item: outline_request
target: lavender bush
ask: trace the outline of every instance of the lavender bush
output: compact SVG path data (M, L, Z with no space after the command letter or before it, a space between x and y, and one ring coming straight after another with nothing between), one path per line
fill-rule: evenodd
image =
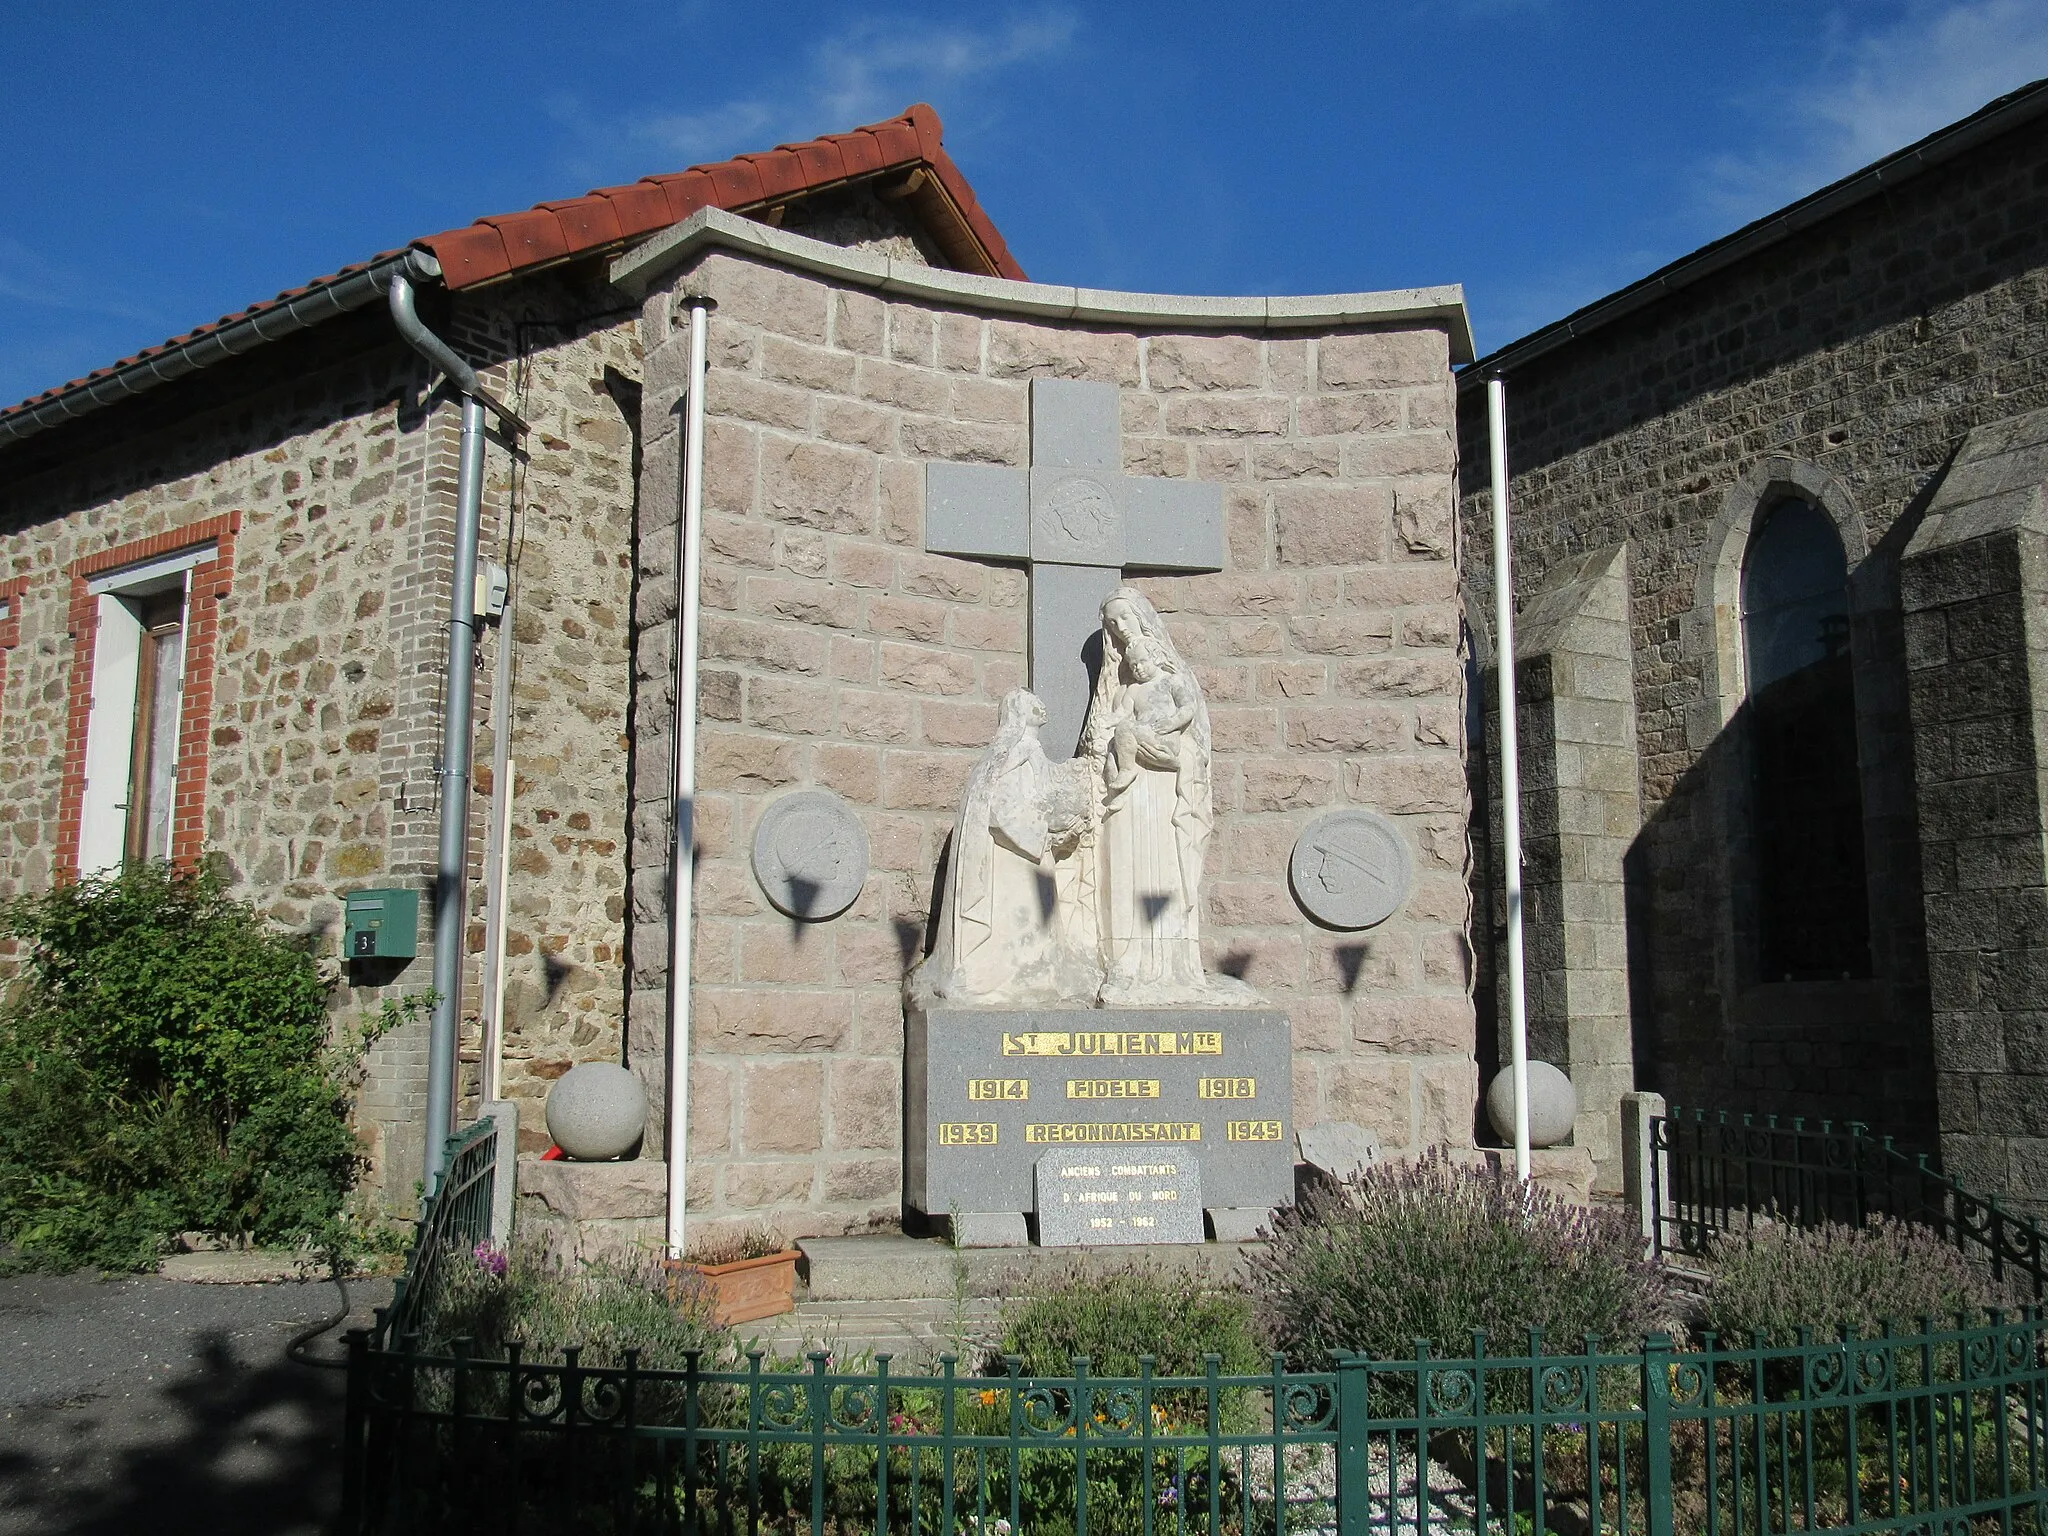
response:
M687 1286L671 1301L671 1280L652 1256L630 1256L572 1266L532 1242L515 1243L509 1250L483 1242L470 1253L449 1253L440 1267L438 1291L428 1311L430 1336L437 1344L456 1338L468 1338L480 1356L501 1357L508 1343L520 1342L530 1359L556 1361L565 1345L582 1346L586 1365L620 1365L628 1348L636 1351L643 1368L682 1369L688 1350L703 1350L707 1367L716 1368L731 1348L731 1338L713 1324L708 1296Z
M1710 1258L1712 1282L1698 1322L1730 1344L1794 1344L1799 1325L1810 1325L1818 1334L1845 1325L1868 1337L1889 1320L1911 1330L1923 1316L1937 1319L1937 1326L1987 1306L2016 1307L2022 1298L1973 1263L1930 1227L1876 1216L1863 1228L1831 1223L1810 1229L1781 1225L1762 1226L1746 1239L1723 1240Z
M1527 1348L1529 1329L1542 1329L1545 1352L1577 1352L1588 1334L1633 1349L1646 1331L1666 1326L1673 1308L1662 1273L1641 1258L1641 1239L1623 1212L1584 1209L1515 1179L1510 1170L1459 1164L1435 1150L1417 1162L1383 1164L1309 1197L1296 1211L1279 1213L1268 1251L1252 1263L1251 1280L1260 1322L1274 1344L1299 1368L1320 1368L1331 1350L1363 1351L1387 1359L1413 1358L1422 1339L1441 1357L1469 1357L1475 1331L1484 1332L1490 1352L1519 1354Z

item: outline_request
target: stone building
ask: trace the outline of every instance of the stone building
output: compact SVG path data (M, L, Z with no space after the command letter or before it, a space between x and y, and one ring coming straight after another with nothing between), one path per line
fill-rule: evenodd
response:
M2044 839L2039 501L2048 459L2048 85L2033 85L1482 360L1460 377L1461 500L1468 530L1488 527L1485 378L1507 379L1526 806L1531 1034L1536 1052L1569 1067L1582 1092L1580 1134L1612 1181L1617 1096L1633 1083L1696 1106L1857 1120L1932 1151L1974 1187L2040 1208L2048 1185ZM1471 539L1466 610L1481 665L1492 666L1490 550ZM1497 861L1481 853L1478 889L1498 887Z
M1085 380L1116 389L1106 443L1126 476L1217 486L1224 514L1214 558L1147 574L1148 548L1117 556L1161 613L1211 704L1217 817L1201 913L1208 962L1284 1007L1294 1034L1293 1120L1367 1124L1390 1149L1470 1144L1475 1094L1451 368L1472 355L1458 289L1300 299L1174 299L1028 284L920 106L884 124L476 223L361 264L1 414L0 891L34 888L143 854L216 861L240 892L335 953L347 894L431 887L439 716L454 507L455 414L445 389L395 335L382 298L394 271L416 282L424 313L531 427L489 451L483 542L508 575L505 614L480 641L466 1094L503 962L504 1080L529 1157L547 1143L537 1106L572 1062L623 1059L660 1094L666 1029L679 451L687 298L711 299L696 833L690 1207L717 1222L771 1220L790 1237L887 1225L901 1215L904 973L923 952L953 808L1003 695L1028 677L1036 572L1017 558L956 554L925 522L928 467L1030 463L1032 380ZM858 900L827 924L795 921L767 903L747 853L764 810L795 788L830 789L858 818L870 856ZM1363 932L1318 927L1288 888L1289 849L1318 812L1343 805L1384 812L1411 855L1414 881L1397 913ZM421 1160L424 1025L379 1045L360 1114L390 1202L403 1208ZM658 1217L664 1170L655 1136L636 1163L524 1168L536 1214L579 1222ZM338 1012L428 984L432 932L415 959L349 962ZM486 834L509 811L508 855Z
M344 896L366 888L430 890L436 862L438 767L459 413L449 392L396 334L384 294L394 270L414 276L425 320L462 350L533 428L516 457L502 440L488 450L482 548L509 571L509 607L481 637L472 833L476 882L465 1058L474 1066L494 865L485 836L499 821L497 763L516 762L504 907L504 1093L532 1105L574 1061L618 1058L630 927L627 862L642 347L637 308L610 288L605 264L632 240L712 206L916 262L997 278L1024 275L941 142L938 116L924 106L874 126L492 218L413 242L0 412L0 892L27 890L140 853L218 863L238 892L339 955ZM359 1120L394 1205L407 1208L421 1164L425 1021L377 1046ZM338 1014L431 986L433 934L423 910L417 960L351 963L334 1000ZM128 814L132 778L153 794L147 819ZM536 1152L546 1135L532 1114L522 1134Z

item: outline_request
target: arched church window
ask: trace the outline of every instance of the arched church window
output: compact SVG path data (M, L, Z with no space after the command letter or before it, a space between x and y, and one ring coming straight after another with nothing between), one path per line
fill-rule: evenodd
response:
M1745 555L1742 572L1742 614L1750 729L1755 884L1762 979L1772 981L1865 977L1871 973L1860 779L1858 769L1846 564L1843 546L1829 517L1807 501L1787 498L1772 505L1759 520Z

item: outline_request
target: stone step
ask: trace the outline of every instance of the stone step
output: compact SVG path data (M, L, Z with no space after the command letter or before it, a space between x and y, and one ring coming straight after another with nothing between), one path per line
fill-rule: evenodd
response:
M1210 1242L1198 1245L1131 1245L1056 1248L956 1249L942 1239L876 1234L848 1237L807 1238L799 1241L808 1302L881 1302L1004 1297L1030 1285L1032 1280L1072 1266L1097 1273L1135 1263L1198 1270L1209 1284L1224 1285L1240 1276L1246 1254L1262 1250L1263 1244Z
M744 1346L763 1349L774 1360L799 1361L816 1349L830 1353L833 1369L862 1369L877 1355L889 1354L895 1372L938 1372L945 1354L954 1355L957 1370L970 1374L980 1367L1001 1331L998 1302L988 1298L871 1301L800 1301L793 1312L736 1326Z

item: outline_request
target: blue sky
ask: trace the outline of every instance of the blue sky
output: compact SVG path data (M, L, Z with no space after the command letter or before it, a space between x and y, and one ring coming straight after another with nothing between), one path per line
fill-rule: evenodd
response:
M1571 0L1356 0L1351 4L876 4L860 7L609 0L602 4L399 5L367 0L320 14L272 4L79 4L4 7L0 180L0 401L12 401L347 262L479 215L874 120L924 98L943 114L948 144L1033 278L1175 292L1314 292L1464 282L1482 350L1505 342L2048 71L2048 0L1575 3Z

